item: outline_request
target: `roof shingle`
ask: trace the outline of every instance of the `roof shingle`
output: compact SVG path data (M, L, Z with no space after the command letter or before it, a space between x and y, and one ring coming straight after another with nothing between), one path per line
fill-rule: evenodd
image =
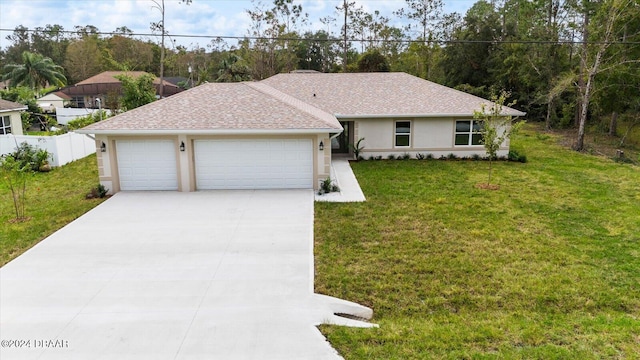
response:
M381 73L299 73L279 74L266 79L261 82L278 90L339 117L394 116L430 116L449 115L472 116L474 112L480 110L482 104L491 105L488 100L441 85L404 73ZM523 116L526 114L511 108L503 107L504 115Z
M157 101L83 128L83 132L95 131L100 132L127 130L137 131L152 130L191 130L195 131L218 130L295 130L304 129L309 130L318 129L339 131L343 129L337 120L329 114L314 108L276 90L259 83L213 83L201 85L170 97Z
M27 109L26 105L10 101L2 99L0 99L0 111L4 111L21 110Z

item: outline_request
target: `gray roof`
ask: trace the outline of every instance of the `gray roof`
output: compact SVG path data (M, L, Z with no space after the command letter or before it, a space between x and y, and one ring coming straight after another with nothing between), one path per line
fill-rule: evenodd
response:
M334 116L260 83L243 82L245 83L210 83L201 85L167 98L143 106L83 128L81 132L92 133L162 131L185 131L202 132L238 130L276 131L295 130L339 132L343 128Z
M488 100L404 73L291 73L276 75L261 81L265 84L339 117L422 116L470 116L481 109L482 103L490 107L492 103ZM503 114L514 116L525 116L523 112L504 106Z
M0 112L15 111L23 110L28 109L26 105L10 101L2 99L0 99Z

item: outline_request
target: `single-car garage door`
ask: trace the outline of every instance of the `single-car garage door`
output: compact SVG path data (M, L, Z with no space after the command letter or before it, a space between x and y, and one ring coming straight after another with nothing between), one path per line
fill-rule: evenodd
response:
M177 169L175 143L171 140L117 140L116 145L118 168L121 190L178 190L177 175Z
M221 139L217 140L198 140L194 141L196 185L199 190L214 189L276 189L299 188L313 188L313 156L311 139Z

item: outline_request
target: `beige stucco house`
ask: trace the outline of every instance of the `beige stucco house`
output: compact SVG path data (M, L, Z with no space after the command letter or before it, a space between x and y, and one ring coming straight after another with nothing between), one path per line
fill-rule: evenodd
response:
M205 84L83 128L78 132L96 135L100 182L112 192L124 190L168 190L189 191L216 189L318 188L320 182L330 176L331 154L342 153L349 154L353 143L364 137L362 157L426 153L438 156L453 153L462 156L485 153L474 131L473 113L489 101L403 73L348 73L344 74L293 73L277 75L259 82ZM505 116L523 116L522 112L504 107ZM505 142L500 153L506 154L509 144Z
M21 116L21 112L27 109L27 106L22 104L0 99L0 135L12 134L17 135L22 135L23 133Z
M69 105L71 101L71 97L65 94L60 91L56 91L43 96L37 99L36 102L45 112L55 112L55 108L63 108Z

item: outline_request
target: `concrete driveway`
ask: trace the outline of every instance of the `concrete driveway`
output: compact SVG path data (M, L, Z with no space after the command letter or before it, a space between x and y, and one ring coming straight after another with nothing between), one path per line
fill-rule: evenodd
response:
M366 318L371 317L371 310L353 303L313 293L313 192L309 190L280 191L221 191L188 193L166 192L120 193L43 241L24 254L0 269L0 359L332 359L340 357L315 327L322 322L354 326L371 326L367 323L336 317L333 313L347 313Z

